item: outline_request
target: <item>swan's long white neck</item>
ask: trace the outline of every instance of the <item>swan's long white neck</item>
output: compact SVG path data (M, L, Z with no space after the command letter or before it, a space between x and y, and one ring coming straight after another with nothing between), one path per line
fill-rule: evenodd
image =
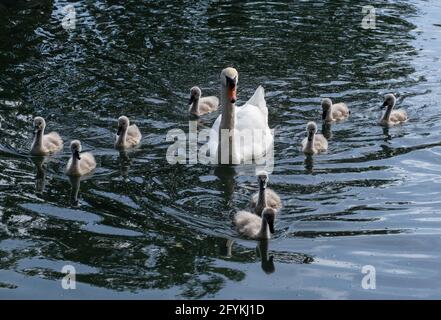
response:
M128 129L128 125L127 127L123 128L121 132L118 136L116 144L119 145L124 145L126 141Z
M222 112L222 116L221 121L219 128L218 154L218 160L221 164L221 154L222 150L227 151L228 149L229 155L229 163L232 163L233 149L233 142L234 134L235 122L235 111L236 107L234 102L233 104L229 99L227 89L225 85L221 85ZM222 135L221 133L223 129L229 129L229 140L225 139L222 142Z

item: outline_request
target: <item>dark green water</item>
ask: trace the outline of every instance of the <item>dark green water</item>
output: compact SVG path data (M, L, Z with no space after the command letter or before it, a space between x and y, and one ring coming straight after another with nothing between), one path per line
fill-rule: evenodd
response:
M436 1L289 1L281 2L225 1L81 1L73 3L77 13L76 28L69 33L61 27L62 9L69 1L39 1L28 7L10 0L0 3L0 195L0 298L364 298L441 298L441 163L441 60L441 5ZM266 89L270 127L275 129L275 168L269 183L281 196L285 205L276 224L276 236L268 243L242 240L231 225L232 214L247 207L249 198L257 189L256 177L238 168L222 168L200 165L169 165L166 160L166 133L175 127L188 131L187 101L190 87L199 84L206 94L218 94L220 70L233 64L240 72L239 104L244 103L261 83ZM298 149L307 120L320 121L320 101L324 96L348 103L353 113L348 121L331 127L330 152L316 157L311 164ZM85 149L94 152L99 166L94 175L81 182L78 206L71 202L71 184L62 171L69 157L68 141L80 138ZM57 130L65 140L65 151L49 159L41 168L27 154L32 140L32 118L37 115L45 116L49 130ZM143 134L142 146L124 157L114 150L115 119L123 113L136 121ZM396 92L399 106L408 110L411 120L404 125L386 130L376 124L385 92ZM68 263L77 270L77 290L63 290L61 268ZM361 29L363 3L377 7L376 30ZM373 265L376 270L376 290L362 289L363 265ZM217 113L202 118L200 126L211 126ZM226 245L228 240L234 240L230 254Z

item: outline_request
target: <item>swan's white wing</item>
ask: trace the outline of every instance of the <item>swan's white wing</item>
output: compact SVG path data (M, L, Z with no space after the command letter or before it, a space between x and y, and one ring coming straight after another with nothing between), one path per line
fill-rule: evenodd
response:
M246 105L249 104L258 107L260 111L264 114L267 123L268 115L268 111L265 98L265 92L263 87L259 86L256 90L252 97L247 101Z
M253 157L253 155L258 157L268 152L272 148L273 142L273 136L266 119L258 107L250 104L246 104L236 112L236 129L243 134L249 133L252 135L250 143L245 143L243 151L244 157L237 155L238 158L247 160Z

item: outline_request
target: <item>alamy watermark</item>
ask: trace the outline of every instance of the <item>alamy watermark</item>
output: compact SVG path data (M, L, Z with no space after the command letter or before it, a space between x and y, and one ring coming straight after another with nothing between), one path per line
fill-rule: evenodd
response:
M74 266L70 265L64 265L61 271L65 275L62 280L61 285L64 290L72 290L76 289L76 270Z
M361 285L363 289L368 290L375 290L376 288L376 270L374 266L370 265L364 265L361 270L362 274L366 274L362 279Z
M274 130L246 129L241 130L229 129L222 129L215 133L212 129L203 129L198 131L196 121L190 121L188 135L181 129L173 129L168 132L166 138L166 142L174 142L167 148L166 158L169 164L203 164L208 165L229 164L240 165L238 164L263 166L268 173L272 173L274 166L274 146L273 142Z
M76 27L76 11L74 6L72 5L67 5L62 8L62 13L64 16L62 20L61 24L63 28L64 29L68 31L74 30Z
M361 23L361 27L364 29L375 29L376 27L376 9L373 5L362 6L362 14L364 15Z

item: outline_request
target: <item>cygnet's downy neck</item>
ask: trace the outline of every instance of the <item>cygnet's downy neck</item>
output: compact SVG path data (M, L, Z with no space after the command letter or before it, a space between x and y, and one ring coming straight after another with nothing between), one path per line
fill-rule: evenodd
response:
M387 123L390 119L391 114L394 106L392 105L388 105L386 108L386 110L383 117L383 121L387 121Z
M333 121L332 112L332 107L329 107L328 109L324 111L325 115L323 118L324 118L324 120L329 122Z
M270 239L271 237L271 235L269 225L266 216L263 215L262 217L262 221L261 228L259 232L259 234L260 238L265 239Z
M192 100L191 109L190 107L190 112L193 114L198 114L199 112L199 102L200 98L196 97L193 97Z
M309 132L308 131L307 144L307 148L312 149L313 149L314 145L315 137L315 133Z
M37 129L35 133L34 143L34 147L36 147L41 148L42 146L43 141L44 129Z
M124 127L120 128L118 133L119 133L117 140L117 145L124 145L126 141L128 129L128 125L127 127Z
M257 207L262 209L266 207L266 183L263 181L259 181L259 191L258 198Z

